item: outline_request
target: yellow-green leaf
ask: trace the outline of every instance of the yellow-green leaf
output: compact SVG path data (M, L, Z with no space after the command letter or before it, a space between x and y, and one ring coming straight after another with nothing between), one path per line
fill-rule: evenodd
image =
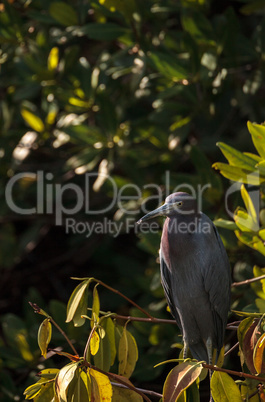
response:
M93 369L90 369L90 374L94 379L97 385L98 389L98 393L99 399L95 399L95 401L100 402L111 402L112 400L112 396L113 392L112 391L112 387L109 378L105 375Z
M246 232L254 232L258 230L258 226L256 222L253 220L252 216L247 213L243 208L238 207L235 212L234 215L234 219L236 224L241 231Z
M46 358L47 352L47 348L49 343L51 339L52 331L52 326L50 322L49 318L46 318L41 324L39 328L38 335L38 344L40 348L42 356L43 354L44 358Z
M233 166L244 169L251 170L255 170L256 160L247 155L224 143L220 142L219 141L216 145L219 147L223 154L226 158L231 166Z
M242 401L239 389L235 382L227 373L215 371L212 376L211 381L211 390L213 398L215 402L242 402Z
M34 398L34 402L49 402L53 401L55 394L54 386L54 382L50 382L50 383L44 383L40 391Z
M37 375L42 378L50 380L51 379L55 378L59 371L59 369L49 368L47 369L41 370Z
M248 213L251 217L253 221L254 232L255 230L256 232L259 228L258 222L257 215L254 205L251 198L244 185L242 185L241 188L241 195L245 205L246 209Z
M217 162L212 165L212 167L217 170L220 170L220 173L225 177L231 180L248 184L259 185L260 185L260 182L265 181L265 178L260 177L259 172L240 168L235 166L231 166L227 164L219 162Z
M57 66L58 68L59 58L59 51L58 47L53 47L50 52L48 58L48 69L51 71L56 70Z
M111 351L110 342L107 334L105 332L105 336L103 338L100 334L100 328L98 328L100 337L99 347L97 352L94 356L94 363L98 368L103 370L106 372L108 372L110 368L111 364Z
M33 384L26 388L26 389L23 394L25 395L25 399L32 399L36 397L41 390L43 384L41 383L43 382L38 381L37 383Z
M250 133L251 134L253 143L259 154L264 160L265 158L265 126L263 125L251 123L252 122L248 121L247 125Z
M166 379L163 389L163 402L175 402L182 392L194 382L199 376L203 368L202 364L199 362L183 362L171 370Z
M237 225L232 221L227 220L220 218L216 220L214 220L214 222L215 226L231 230L235 230L237 229Z
M135 339L129 331L127 331L126 326L125 326L123 330L121 338L119 344L118 356L119 364L119 375L123 375L129 379L134 370L136 363L138 359L138 350L137 345Z
M67 315L66 322L70 322L73 318L79 305L81 302L85 292L90 282L90 279L88 279L83 281L76 287L71 295L67 305Z
M254 281L256 282L251 283L251 287L256 294L261 298L265 300L265 279L261 279L258 281ZM265 268L261 268L255 265L253 268L253 274L255 278L259 277L265 274Z
M45 128L43 121L37 116L28 110L26 109L22 109L21 112L21 114L26 123L34 130L41 133L42 132L46 129Z
M265 345L265 333L263 333L257 342L254 349L253 358L254 365L257 372L257 374L259 374L263 371L262 368L263 370L262 364L263 366L263 356Z
M89 347L90 345L90 351L92 355L96 355L99 349L100 338L97 332L95 331L93 331L90 341Z

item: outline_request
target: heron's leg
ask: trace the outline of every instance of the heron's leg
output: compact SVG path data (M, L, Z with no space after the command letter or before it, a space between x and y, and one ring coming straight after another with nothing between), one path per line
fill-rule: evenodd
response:
M210 337L206 340L206 346L208 358L208 364L212 365L212 341ZM209 370L209 381L211 384L212 371L213 370ZM211 392L211 387L210 389L210 401L208 402L214 402Z
M186 339L184 337L183 339L184 344L183 353L183 359L185 360L187 358L188 350L188 344Z

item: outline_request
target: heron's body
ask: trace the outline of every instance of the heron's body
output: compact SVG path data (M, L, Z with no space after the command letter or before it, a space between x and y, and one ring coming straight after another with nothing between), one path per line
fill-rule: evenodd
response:
M212 363L212 348L216 348L219 353L224 341L224 335L230 303L230 267L227 255L216 228L210 219L204 214L196 210L197 206L195 200L186 193L175 193L166 198L166 204L141 219L148 219L153 216L162 215L167 216L163 229L160 251L161 279L165 294L172 314L175 318L183 334L184 345L189 347L194 358ZM178 204L178 208L173 208L173 204Z

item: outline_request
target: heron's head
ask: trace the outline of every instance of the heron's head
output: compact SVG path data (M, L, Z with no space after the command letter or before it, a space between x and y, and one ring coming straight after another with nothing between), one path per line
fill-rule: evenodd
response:
M197 204L195 198L189 194L184 192L177 192L169 195L166 199L164 204L158 208L148 213L139 220L138 223L139 225L143 221L159 216L164 216L169 217L179 215L190 215L194 216L197 212Z

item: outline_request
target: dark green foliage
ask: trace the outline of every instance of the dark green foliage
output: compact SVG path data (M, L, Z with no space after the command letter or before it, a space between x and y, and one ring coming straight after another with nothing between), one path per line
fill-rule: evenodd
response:
M1 335L0 340L0 399L11 401L33 382L32 377L38 364L48 364L40 359L36 333L41 322L27 304L29 300L47 309L57 323L84 348L89 327L87 319L83 327L77 328L64 322L67 301L74 288L70 276L94 276L119 290L157 317L169 318L159 279L159 267L156 261L160 238L160 231L138 233L133 224L142 214L140 207L144 199L147 210L157 207L167 193L175 189L187 191L187 184L198 191L202 188L203 210L213 218L228 219L224 206L224 193L229 184L210 165L221 157L216 141L222 151L232 152L233 157L241 158L244 152L256 153L245 124L248 120L258 123L264 122L264 66L265 34L264 3L259 1L233 1L215 2L210 0L154 1L149 0L13 1L4 0L0 5L0 246ZM169 345L182 341L176 327L150 325L138 322L131 329L137 343L142 362L135 370L133 378L152 387L164 368L152 368L157 362L179 355ZM254 264L254 276L259 276L264 265L264 254L243 245L232 232L219 229L228 250L235 281L251 278ZM67 230L67 211L76 206L76 192L65 190L63 195L55 191L70 184L78 186L89 201L89 209L95 211L109 207L106 213L88 214L83 204L73 216L76 221L92 225L106 218L120 226L119 234L94 228L88 238L88 231ZM233 308L263 311L261 281L246 288L239 287L234 290ZM134 316L137 312L117 295L101 290L101 309ZM236 168L259 171L264 176L264 166L247 155ZM241 217L244 204L238 191L229 198L229 209ZM53 330L52 347L68 348L61 335ZM11 197L17 207L35 209L25 216L10 207ZM113 182L122 196L131 197L112 204L115 194ZM254 235L249 231L244 233L243 242L250 244ZM161 392L168 371L164 369L157 392ZM20 173L21 177L8 193L8 183ZM110 175L112 180L97 180L98 173ZM65 211L55 209L61 195ZM85 174L94 174L86 188ZM263 203L259 219L264 222ZM37 201L36 191L45 191ZM235 361L227 357L227 363L233 366ZM54 366L62 364L54 358ZM262 158L263 143L259 149ZM93 298L89 295L89 307Z

